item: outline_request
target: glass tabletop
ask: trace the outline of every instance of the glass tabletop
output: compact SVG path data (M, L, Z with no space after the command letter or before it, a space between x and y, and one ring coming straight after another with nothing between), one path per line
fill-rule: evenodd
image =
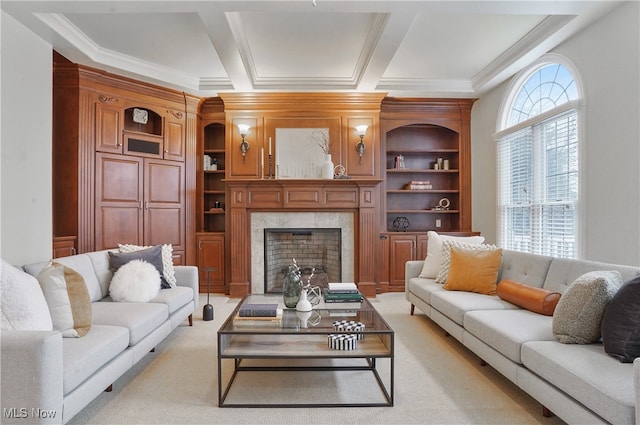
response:
M311 312L301 312L285 307L282 296L278 294L252 294L244 297L239 303L217 332L222 333L244 334L267 333L290 334L310 333L326 334L334 331L335 322L341 321L354 322L364 325L364 333L372 332L377 333L393 332L391 328L365 297L362 302L327 303L322 300L314 306ZM277 304L278 312L278 318L262 318L256 319L239 317L238 312L241 306L246 303L265 304Z

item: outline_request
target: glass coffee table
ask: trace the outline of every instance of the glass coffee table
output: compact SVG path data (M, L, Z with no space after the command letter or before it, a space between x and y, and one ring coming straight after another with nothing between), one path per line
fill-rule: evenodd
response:
M218 407L288 407L393 406L394 360L394 332L366 298L360 303L326 303L322 300L311 312L303 313L284 308L282 295L248 295L243 298L218 331ZM277 303L282 312L281 319L255 321L237 319L238 310L245 303ZM306 392L313 393L324 381L329 389L329 397L305 399L299 396ZM339 384L335 373L353 373L355 377ZM351 393L356 393L366 386L367 392L350 400ZM228 397L232 390L241 396L229 402ZM222 367L231 363L234 367L228 371ZM369 379L374 385L368 384L363 379ZM293 396L286 396L287 391L293 392Z

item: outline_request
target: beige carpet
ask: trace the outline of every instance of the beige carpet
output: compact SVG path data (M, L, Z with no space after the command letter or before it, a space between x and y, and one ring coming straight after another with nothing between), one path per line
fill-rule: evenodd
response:
M543 418L539 404L490 367L481 367L479 359L422 314L409 315L409 306L401 292L379 295L371 301L395 331L395 405L391 407L337 408L218 408L217 381L216 332L238 301L221 296L212 297L216 320L203 323L201 306L194 316L194 326L181 325L160 345L113 385L113 392L102 394L72 420L72 424L278 424L539 424L552 425L564 423L557 418ZM230 395L239 399L257 397L321 397L323 388L354 388L355 397L365 397L377 387L368 376L353 375L333 378L332 372L319 377L315 371L302 377L307 382L301 384L300 378L266 376L240 379ZM249 381L254 384L254 390L263 391L258 395L240 390ZM295 384L296 391L285 392ZM202 306L207 296L201 296Z

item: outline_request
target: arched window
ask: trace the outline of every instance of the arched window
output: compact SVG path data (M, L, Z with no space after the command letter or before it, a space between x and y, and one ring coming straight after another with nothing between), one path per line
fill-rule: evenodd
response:
M516 77L504 101L497 135L498 195L498 243L503 248L559 257L574 258L578 257L578 221L577 206L579 194L579 128L578 109L581 90L575 76L575 71L570 71L565 60L560 63L558 56L553 55L554 62L547 57Z

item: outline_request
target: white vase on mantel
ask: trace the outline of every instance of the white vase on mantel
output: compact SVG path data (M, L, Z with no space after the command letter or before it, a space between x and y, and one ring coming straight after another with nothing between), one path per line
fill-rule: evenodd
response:
M333 179L334 177L334 163L333 165L331 154L326 154L325 157L325 161L323 165L322 166L322 170L321 177L324 179Z

